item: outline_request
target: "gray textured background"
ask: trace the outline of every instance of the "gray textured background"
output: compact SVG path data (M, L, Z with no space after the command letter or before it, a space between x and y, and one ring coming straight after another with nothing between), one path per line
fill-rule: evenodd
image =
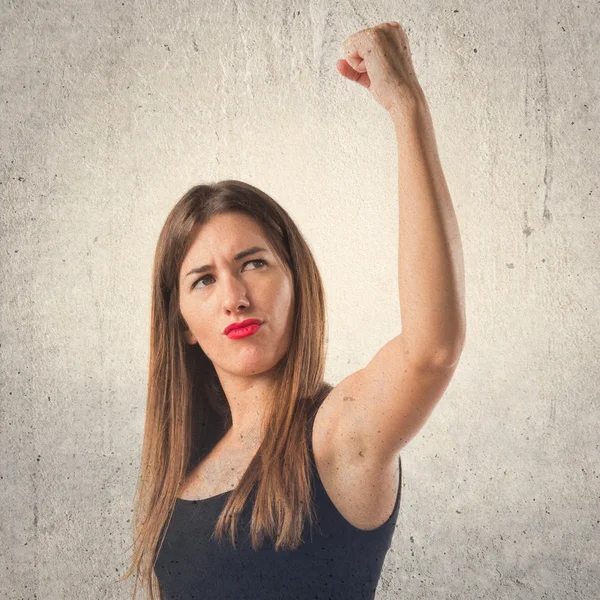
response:
M345 37L358 30L396 19L407 30L418 75L432 110L439 149L463 238L467 286L467 343L454 379L425 427L403 452L404 480L398 525L377 592L377 599L590 599L599 597L599 285L599 4L595 2L433 2L219 2L12 2L3 0L0 25L1 153L0 466L1 596L8 599L129 599L131 585L117 582L129 559L131 515L145 409L151 264L158 233L170 208L192 184L228 178L244 179L273 195L298 223L315 254L326 285L329 321L328 380L333 383L366 364L383 344L401 331L397 283L397 188L395 136L388 116L364 88L346 80L334 69Z

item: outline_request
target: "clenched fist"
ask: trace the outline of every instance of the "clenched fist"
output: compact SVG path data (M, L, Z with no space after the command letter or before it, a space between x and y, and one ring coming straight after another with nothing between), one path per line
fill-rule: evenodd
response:
M337 69L343 76L356 82L370 90L377 102L390 112L398 109L402 110L408 107L412 107L423 100L423 91L417 79L411 57L409 42L406 34L398 22L390 22L356 32L348 37L343 43L345 58L337 61Z

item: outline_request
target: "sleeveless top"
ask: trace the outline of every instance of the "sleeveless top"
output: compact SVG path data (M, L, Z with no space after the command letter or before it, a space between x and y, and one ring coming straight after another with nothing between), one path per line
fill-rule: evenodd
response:
M173 514L155 565L155 570L163 600L368 600L374 599L385 556L390 548L400 505L402 481L402 465L399 457L399 483L394 508L387 521L375 529L363 530L351 525L337 509L329 497L318 474L312 448L312 426L316 410L309 420L308 441L311 469L312 496L315 503L316 524L310 532L308 521L303 529L302 542L296 550L274 550L268 536L257 551L252 550L249 534L249 525L254 495L250 495L240 516L236 533L237 550L233 548L230 538L226 536L224 545L210 539L218 517L230 491L196 501L177 498Z

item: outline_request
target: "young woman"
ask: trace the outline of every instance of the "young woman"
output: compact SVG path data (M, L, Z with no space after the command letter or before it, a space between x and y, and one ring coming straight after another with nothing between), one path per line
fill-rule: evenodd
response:
M414 73L407 36L396 21L355 33L344 42L345 59L338 62L339 73L367 88L392 117L398 141L400 241L398 275L403 332L384 345L368 364L333 387L324 381L326 312L322 281L308 245L287 212L267 194L249 184L232 180L192 187L178 202L168 216L159 237L154 263L148 398L135 519L136 531L133 564L125 578L135 572L154 599L373 599L399 510L401 483L400 451L424 425L453 375L465 338L464 281L460 235L438 156L427 102Z

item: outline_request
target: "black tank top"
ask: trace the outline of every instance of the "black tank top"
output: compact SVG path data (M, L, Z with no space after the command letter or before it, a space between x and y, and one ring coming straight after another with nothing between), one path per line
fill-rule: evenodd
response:
M157 558L155 570L164 600L374 600L385 556L390 548L400 505L402 478L402 466L399 458L399 483L394 508L387 521L375 529L367 530L356 528L345 519L330 499L319 477L312 448L312 426L315 412L309 421L309 448L317 523L311 532L307 521L303 533L303 543L295 550L273 550L268 538L257 552L252 549L249 537L249 524L253 499L251 494L241 514L236 535L237 549L233 548L228 537L224 546L210 539L217 519L230 491L197 501L177 499L164 542Z

